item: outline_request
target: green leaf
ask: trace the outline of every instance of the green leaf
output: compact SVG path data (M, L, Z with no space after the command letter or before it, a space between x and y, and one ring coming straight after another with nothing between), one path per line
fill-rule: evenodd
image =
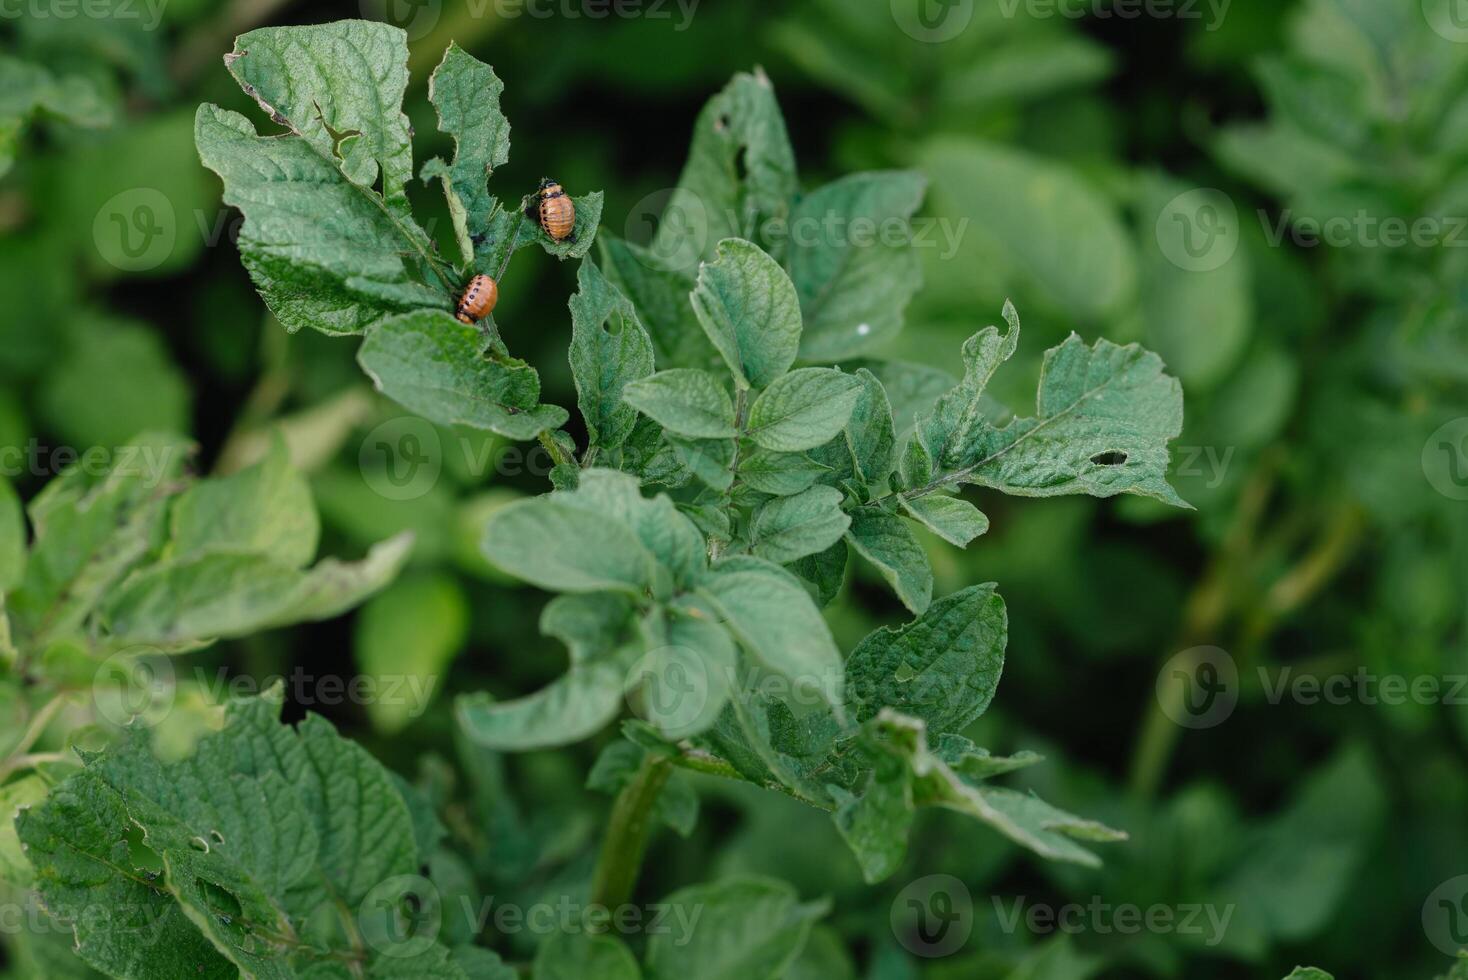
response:
M357 619L354 634L355 660L364 677L376 680L378 695L367 700L365 709L377 730L392 735L422 715L445 680L446 672L468 638L469 604L455 578L444 574L427 574L395 582L365 605Z
M1350 884L1366 861L1387 812L1381 776L1369 752L1359 744L1348 744L1306 779L1284 811L1249 836L1241 852L1243 856L1229 874L1219 900L1238 903L1238 928L1261 931L1287 943L1315 934L1331 920L1350 893Z
M14 159L14 140L34 116L50 117L87 128L102 128L112 125L116 115L114 107L94 79L81 75L57 75L38 64L7 55L0 55L0 113L0 130L9 135L9 140L0 139L0 177L8 171Z
M770 222L784 222L789 217L790 203L798 189L794 156L771 82L762 72L738 75L707 104L697 119L688 158L678 185L669 200L650 250L664 265L691 275L700 260L712 259L716 245L731 237L755 241L757 233Z
M863 385L846 428L846 440L851 452L856 472L867 486L877 493L885 492L888 478L896 465L896 431L891 407L886 391L878 378L865 368L859 368L853 376Z
M1141 246L1141 305L1147 346L1158 353L1190 392L1216 387L1237 366L1249 342L1255 320L1250 253L1238 239L1244 232L1237 213L1217 208L1216 246L1221 257L1227 248L1235 249L1227 260L1218 265L1209 249L1202 258L1209 268L1182 268L1170 257L1189 256L1188 248L1194 248L1192 218L1204 207L1212 206L1207 192L1190 195L1194 214L1173 205L1191 189L1186 183L1151 174L1140 183L1138 211Z
M461 696L456 703L456 715L463 732L477 744L504 751L526 751L569 744L591 736L613 721L621 708L624 681L637 650L627 647L633 606L625 598L605 592L584 595L559 596L546 606L540 620L541 633L563 640L570 653L570 666L567 673L537 693L513 701L495 702L487 693Z
M777 498L766 503L755 512L750 529L751 554L779 564L788 564L806 556L825 551L840 541L850 524L850 519L841 509L843 495L833 487L817 486L796 495Z
M264 555L234 552L206 552L161 562L134 573L109 594L101 611L115 642L122 644L148 644L170 649L213 640L243 636L296 623L334 618L391 583L406 561L412 546L412 534L404 534L375 545L363 560L349 564L329 558L304 571Z
M992 422L981 394L991 374L1016 346L1020 324L1011 307L1005 306L1010 329L1002 339L991 326L965 343L966 378L919 420L917 438L909 446L903 469L911 498L956 483L976 483L1019 496L1052 496L1077 492L1105 498L1125 491L1187 507L1166 481L1169 443L1182 428L1182 392L1177 380L1166 375L1161 359L1135 345L1121 347L1103 339L1088 347L1073 333L1064 344L1047 352L1042 369L1036 417L1015 418L1001 427Z
M451 309L448 292L427 287L414 272L408 257L428 255L426 241L370 189L347 181L334 165L298 138L261 137L246 117L205 103L196 115L195 139L203 164L224 180L223 203L239 208L244 217L236 242L242 260L266 304L290 332L309 327L331 335L359 334L382 316L421 307Z
M902 474L907 486L918 486L934 479L935 468L949 452L950 446L960 440L963 432L980 425L988 408L984 398L988 383L999 367L1012 356L1017 348L1020 332L1019 317L1012 304L1006 303L1002 311L1008 328L1002 337L995 326L986 327L965 341L961 353L965 369L964 379L940 396L929 409L917 415L915 433L904 454Z
M88 318L88 328L80 331L70 351L49 371L47 383L39 393L38 410L44 422L59 436L79 446L121 447L141 431L189 431L192 396L188 379L173 360L158 331L140 323L108 317Z
M878 509L866 507L854 510L846 539L859 554L874 566L893 589L906 607L919 616L927 609L932 596L933 574L926 553L906 523L901 518Z
M839 593L844 582L849 558L849 547L844 539L822 553L803 558L788 566L789 570L810 584L817 602L822 607L829 605Z
M172 557L191 557L207 552L234 552L258 554L294 568L303 567L314 558L321 529L308 482L291 464L283 438L275 437L265 458L251 467L228 476L202 480L180 495L171 510L169 552Z
M935 601L921 617L897 629L883 627L866 636L847 659L847 708L855 722L866 723L886 707L920 720L935 734L959 733L985 712L994 697L1002 671L1007 640L1007 618L1004 603L992 584L972 586Z
M851 362L844 366L849 372L858 376L864 371L873 375L882 387L891 409L895 430L899 440L904 439L914 426L918 414L929 409L937 399L953 387L955 379L946 372L934 367L899 361L885 361L865 359Z
M1297 967L1283 980L1334 980L1333 975L1314 967Z
M774 452L767 450L758 450L740 461L738 475L744 484L757 491L778 496L786 496L799 493L810 487L825 474L831 472L831 468L803 454Z
M654 560L631 527L555 494L546 497L517 501L494 513L485 527L482 549L486 557L496 566L518 578L548 590L570 592L621 591L639 597L652 582Z
M699 586L698 592L712 604L747 650L762 662L806 690L814 689L835 707L841 704L843 661L823 617L798 579L774 564L752 557L735 557L714 566Z
M484 349L481 330L437 311L421 311L385 319L371 329L358 352L358 361L381 392L416 413L442 425L462 425L492 431L511 439L526 440L564 425L570 416L562 407L539 404L540 384L536 370L523 362Z
M675 930L650 936L646 957L649 980L770 980L781 977L805 944L814 920L826 913L826 905L802 905L791 886L771 879L740 877L716 883L691 886L669 895L663 902L671 908L670 921L690 924L690 931Z
M989 520L977 507L965 500L955 497L934 494L915 498L901 498L900 503L905 513L950 543L965 548L971 541L985 533L989 527Z
M757 444L766 449L783 452L795 452L812 449L827 443L844 429L863 390L862 381L834 369L803 368L777 378L755 401L750 409L747 431Z
M904 309L921 284L920 266L911 246L909 220L922 202L927 181L915 172L884 172L851 175L802 197L791 215L792 244L786 261L799 295L805 326L801 341L800 357L809 361L834 361L864 353L888 343L902 329ZM900 229L901 242L893 242L893 228Z
M689 586L703 574L707 566L707 549L703 538L693 523L677 509L669 497L660 495L650 499L642 496L638 481L629 475L600 468L591 468L581 472L579 489L573 494L559 495L610 519L619 521L634 530L642 544L679 586Z
M651 375L654 369L653 345L630 301L609 282L591 260L582 261L578 274L578 292L571 298L572 332L569 357L578 396L578 406L587 426L590 447L613 449L625 444L637 422L636 410L622 402L628 386Z
M1135 254L1130 238L1110 202L1067 165L1015 149L967 138L941 137L919 149L919 168L933 181L932 209L965 227L958 253L930 270L929 278L972 276L977 268L999 281L992 283L1002 294L1017 285L1069 315L1092 321L1123 309L1134 296L1137 278Z
M559 259L581 258L588 254L597 236L604 202L604 193L598 192L571 197L574 214L573 231L565 240L553 240L534 216L534 195L521 198L516 205L507 209L499 204L491 215L471 215L471 229L477 229L476 241L480 242L475 255L473 272L499 278L514 252L528 244L536 244L545 252ZM530 206L529 214L519 208L521 204Z
M401 106L409 78L407 35L399 27L363 20L346 20L313 26L261 28L239 36L224 62L233 77L272 119L303 139L318 154L359 187L372 188L381 179L383 198L391 209L407 212L405 189L413 171L409 121Z
M641 974L635 959L621 940L609 935L599 935L586 932L554 932L542 942L536 954L532 976L534 980L582 980L593 977L608 980L640 980Z
M938 806L974 817L1019 844L1048 859L1098 867L1098 858L1074 840L1101 842L1124 840L1127 835L1098 823L1082 819L1051 806L1035 796L976 784L962 775L973 746L962 739L937 753L929 749L924 722L885 708L864 726L860 744L874 757L875 766L859 796L833 787L838 804L833 820L856 855L868 882L879 881L894 872L901 862L916 807Z
M340 738L329 723L310 715L296 731L278 724L281 698L278 686L261 698L230 705L223 730L200 739L193 757L169 764L152 757L149 734L137 728L21 816L18 825L48 908L74 926L81 957L112 976L156 978L245 975L288 978L306 974L314 958L330 961L350 949L340 928L334 932L337 949L291 942L312 919L359 915L369 925L377 904L365 901L395 881L415 875L420 863L410 814L389 773L358 746ZM398 967L371 975L400 976L406 966L445 961L447 951L425 938L399 939L373 932L374 941L357 954ZM140 830L142 847L161 865L161 876L138 867L126 835ZM83 914L101 900L124 915L104 917ZM437 975L463 977L451 969Z
M689 439L669 434L665 437L681 463L701 481L720 493L728 491L733 484L736 442L729 439Z
M733 438L737 433L734 424L734 408L727 392L711 373L695 369L674 369L654 374L628 385L623 394L627 404L651 418L668 430L686 437L705 439Z
M0 597L12 589L22 581L27 557L27 528L21 503L18 495L8 480L0 478Z
M829 794L824 784L832 750L843 726L834 712L782 684L759 664L747 660L742 666L738 691L714 726L699 741L725 760L740 777L761 786L783 785L795 798L829 809Z
M805 946L797 958L784 973L782 980L857 980L857 971L841 934L829 926L817 925L812 931Z
M163 531L171 483L178 478L192 447L172 436L143 435L112 458L110 467L101 474L79 463L51 481L29 504L34 540L20 584L7 599L7 607L21 640L43 648L47 638L79 630L104 597L110 598L120 581L156 547Z
M793 282L773 258L751 242L732 238L719 243L716 258L700 268L696 287L691 294L692 306L702 327L741 387L763 388L785 374L798 354L802 325L799 302Z
M45 799L50 789L49 784L39 775L27 775L0 786L0 880L21 888L29 888L33 882L34 872L24 853L15 826L15 816L19 810L36 805Z
M453 963L464 973L464 980L518 980L520 975L513 966L504 963L499 954L478 946L461 945L454 948L452 952Z
M645 618L643 625L646 652L629 678L629 693L637 687L641 698L639 714L666 739L675 740L697 736L715 723L737 684L738 656L733 639L723 625L715 621L715 613L696 600L684 596L664 610Z
M602 232L599 237L600 252L607 275L631 301L642 318L655 347L657 363L665 368L682 367L711 368L719 362L719 356L696 316L688 296L695 286L693 267L686 272L667 268L647 250Z
M499 108L504 86L491 67L475 59L452 41L429 81L428 97L437 111L439 130L452 136L456 148L452 162L446 165L440 158L428 162L421 170L422 179L441 178L456 238L462 255L468 260L476 253L468 223L471 215L480 223L498 206L487 190L487 178L510 158L510 125Z

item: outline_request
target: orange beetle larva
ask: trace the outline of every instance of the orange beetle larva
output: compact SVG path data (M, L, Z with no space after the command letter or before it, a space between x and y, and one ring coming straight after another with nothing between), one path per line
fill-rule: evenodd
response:
M473 277L469 282L457 306L456 316L459 321L466 324L472 324L486 317L493 311L498 299L498 288L494 279L489 276L480 274Z
M574 241L575 209L572 200L557 182L547 178L542 180L538 194L538 219L546 234L556 242Z

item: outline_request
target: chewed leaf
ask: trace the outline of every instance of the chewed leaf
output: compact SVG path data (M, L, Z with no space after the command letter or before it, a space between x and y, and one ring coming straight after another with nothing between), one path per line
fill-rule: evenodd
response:
M421 864L410 811L387 770L316 715L294 730L279 723L282 693L278 685L261 698L231 703L222 730L201 738L193 756L171 763L154 757L150 732L136 727L56 788L46 800L21 814L17 824L48 909L75 930L78 954L108 976L130 978L254 977L287 979L298 975L296 963L265 937L294 937L312 922L330 921L343 913L356 915L370 896L384 897L382 889L415 874ZM384 967L435 964L438 972L411 974L465 980L463 972L446 964L447 951L430 938L381 936L367 949L356 949L370 975L387 976L370 963L381 956ZM159 873L133 871L125 838L133 832L161 866ZM346 942L332 949L325 930L317 954L331 959L350 950ZM110 916L87 914L106 901Z
M385 315L421 307L451 308L448 292L426 286L409 265L413 257L424 258L432 249L418 233L384 210L374 191L347 181L334 165L300 139L261 137L246 117L206 104L198 108L194 136L203 164L220 176L224 184L223 202L239 208L245 217L236 241L243 261L263 299L288 331L309 327L330 334L357 334Z
M1020 845L1046 858L1098 867L1100 859L1074 841L1113 842L1127 839L1125 833L1065 812L1032 795L981 785L963 775L970 762L962 756L944 758L929 748L924 722L885 708L862 729L861 746L872 755L875 767L859 795L833 787L838 806L833 819L855 853L869 882L879 881L894 872L905 854L907 837L915 809L924 806L939 806L978 818ZM989 758L986 754L974 760L981 773Z
M623 403L625 392L637 381L653 374L655 351L632 303L604 276L592 260L582 262L578 275L578 292L571 298L572 336L568 354L578 398L578 404L588 431L590 445L607 451L619 448L630 438L637 421L637 410Z
M440 178L443 184L451 218L462 255L469 257L475 253L469 223L471 216L481 222L496 206L485 184L491 172L508 161L510 124L499 108L504 85L491 68L465 52L459 45L451 43L429 81L429 98L437 110L440 130L453 136L455 151L451 163L433 159L421 169L423 179Z
M1182 432L1182 390L1177 380L1165 374L1161 359L1136 345L1119 346L1103 339L1088 347L1076 334L1045 354L1036 415L1000 422L984 391L993 372L1015 351L1020 325L1011 305L1005 305L1008 332L1001 337L993 326L985 329L965 343L966 378L922 416L901 464L906 496L912 498L962 483L980 484L1019 496L1051 496L1083 492L1100 498L1128 492L1187 507L1165 479L1169 461L1168 443Z
M358 352L358 361L382 392L416 413L443 425L465 425L498 433L512 439L528 440L564 424L570 415L562 408L539 404L540 386L538 373L526 363L484 351L483 335L478 329L437 311L422 311L386 319L373 327Z
M798 185L794 155L772 84L764 72L737 75L723 91L709 101L698 117L687 161L677 187L668 202L650 250L668 268L692 277L701 260L711 260L723 240L733 238L756 240L757 233L770 222L787 219ZM759 242L774 249L775 242Z
M405 185L413 173L410 125L401 105L408 81L407 33L390 25L356 19L311 26L261 28L238 37L234 51L224 58L230 73L272 119L303 138L322 158L335 164L352 183L369 189L381 178L384 199L395 209L406 211Z

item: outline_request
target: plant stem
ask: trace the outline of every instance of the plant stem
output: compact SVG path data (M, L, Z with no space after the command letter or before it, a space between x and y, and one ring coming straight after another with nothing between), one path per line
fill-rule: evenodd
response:
M593 882L591 902L613 910L631 900L639 874L649 835L653 807L672 772L671 760L664 756L648 754L630 783L621 790L614 804Z
M1231 525L1223 543L1185 604L1182 624L1174 644L1164 653L1164 662L1178 652L1206 644L1216 645L1235 605L1244 568L1252 552L1257 531L1275 487L1277 471L1283 455L1277 447L1263 454L1253 475L1241 491ZM1174 684L1153 698L1134 750L1130 779L1131 791L1140 799L1149 800L1155 795L1166 772L1173 749L1182 732L1160 700L1165 696L1180 704L1184 689Z
M571 463L573 459L569 458L550 433L544 430L537 435L538 441L551 458L553 465L559 466Z

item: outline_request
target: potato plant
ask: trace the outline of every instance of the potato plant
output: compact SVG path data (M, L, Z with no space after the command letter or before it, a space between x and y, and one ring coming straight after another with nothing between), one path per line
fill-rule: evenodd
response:
M541 629L569 645L573 665L564 679L518 702L464 696L456 709L468 739L510 752L579 741L615 721L629 692L643 716L609 752L623 773L590 900L615 909L631 899L651 813L678 768L746 780L827 810L872 882L900 864L915 807L942 806L968 814L1045 858L1095 863L1085 846L1126 835L989 781L1038 757L996 757L960 735L995 697L1008 633L1003 603L992 583L934 599L932 570L910 527L916 522L961 548L986 531L987 518L952 491L974 483L1025 496L1138 493L1181 505L1165 478L1169 441L1181 428L1181 386L1143 349L1073 338L1049 353L1034 416L1008 416L982 396L1021 339L1015 310L965 343L963 381L925 404L904 407L915 423L900 441L887 388L870 367L820 367L867 350L873 323L896 329L915 273L899 246L875 263L838 245L799 246L779 259L749 239L814 202L847 214L915 206L921 179L902 173L858 175L802 197L776 100L763 76L741 75L704 112L679 193L735 206L709 218L712 249L690 278L649 263L626 290L671 312L655 343L633 300L586 255L595 237L601 196L577 199L577 243L558 243L488 193L486 179L509 158L509 125L496 106L502 86L490 67L450 46L429 89L455 153L420 170L443 185L460 260L449 261L413 217L402 189L414 171L402 101L408 52L401 30L363 21L316 27L263 29L240 37L225 64L285 135L261 136L250 119L204 104L195 119L199 154L245 217L238 248L262 297L286 328L363 336L357 359L381 391L428 419L543 442L556 461L553 492L503 508L488 522L481 547L493 565L560 596L546 608ZM387 772L322 723L280 728L272 695L232 706L222 729L172 766L158 760L136 729L28 805L15 828L47 910L75 926L80 957L111 977L375 974L382 953L396 975L467 976L493 955L426 942L421 950L364 943L358 907L423 862L409 806ZM314 516L278 445L272 457L239 475L182 489L60 480L30 512L39 534L7 605L27 652L82 630L105 650L149 643L167 651L343 610L393 576L406 543L388 542L363 565L297 571L314 550ZM513 356L495 323L462 324L449 315L455 287L476 271L501 270L529 242L583 263L571 309L571 363L588 440L582 448L561 428L569 413L540 401L536 369ZM774 882L694 886L721 914L684 950L650 943L643 954L651 975L721 975L749 960L776 974L799 953L818 909L791 904ZM916 619L871 635L844 658L821 616L853 553L875 566ZM614 938L577 932L554 940L537 956L536 976L568 976L574 962L607 961L600 975L638 976L636 961ZM100 893L127 917L94 925L81 913ZM129 934L142 921L156 923L163 959ZM73 525L94 513L108 518L79 549ZM104 569L54 568L102 552ZM116 842L135 828L142 860Z
M1462 46L1448 12L1319 0L1217 13L1178 63L1234 86L1176 109L1166 171L1149 159L1162 113L1115 74L1113 18L1099 8L1077 24L1020 1L976 6L956 36L935 41L932 26L966 4L797 2L700 12L687 42L639 53L652 30L518 29L520 47L484 44L496 18L423 4L431 26L357 20L249 29L255 23L329 16L182 0L129 31L116 3L71 25L31 9L0 29L0 297L26 296L40 324L0 321L0 461L25 431L92 448L0 488L0 976L876 980L1252 976L1306 980L1386 975L1468 978L1457 948L1461 719L1412 700L1288 715L1309 681L1360 670L1433 679L1460 661L1462 535L1450 425L1464 379L1451 241L1385 243L1398 214L1420 215L1415 233L1450 235L1459 209ZM619 217L649 185L627 167L698 106L681 173ZM614 141L568 96L611 78L642 100ZM175 280L199 286L185 332L136 314L141 279L163 297ZM532 206L546 171L572 193L573 233L549 235ZM495 279L501 304L484 318L454 316L475 277ZM1194 727L1178 718L1223 691L1233 716ZM486 487L487 466L536 462ZM679 78L695 103L659 102Z

